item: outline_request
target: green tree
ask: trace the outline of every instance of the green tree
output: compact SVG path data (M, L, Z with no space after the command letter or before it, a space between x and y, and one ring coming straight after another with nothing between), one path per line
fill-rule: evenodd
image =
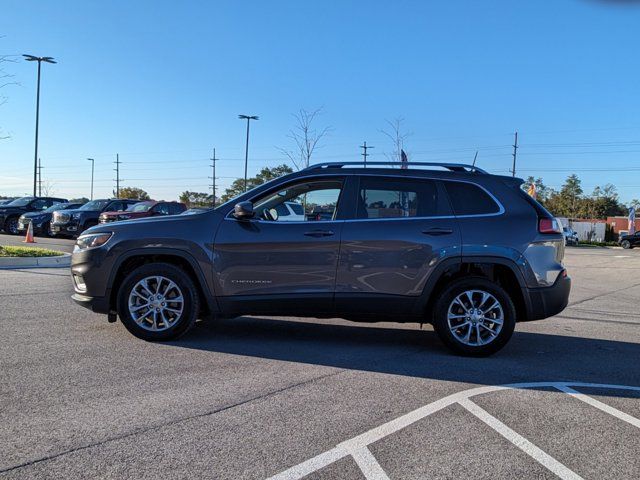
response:
M213 196L207 193L201 192L184 191L179 197L179 200L184 203L189 207L212 207Z
M150 200L150 198L147 192L140 188L136 187L125 187L120 189L119 194L119 198L126 199Z
M70 198L69 203L82 203L82 204L86 203L90 201L88 198L84 197L81 197L77 198L71 199Z
M560 191L552 193L544 205L556 216L572 218L576 218L580 215L583 204L582 200L583 190L581 186L581 182L576 174L571 174L566 180Z
M522 188L526 191L528 191L530 185L533 184L535 185L536 193L537 200L544 205L545 203L554 192L553 188L545 186L541 177L535 178L530 175L522 185Z
M255 177L247 178L247 190L253 189L257 186L279 177L293 172L292 168L285 164L283 164L272 168L266 167L262 168L258 174ZM243 193L244 191L244 178L240 178L235 180L225 191L221 198L221 202L225 202Z

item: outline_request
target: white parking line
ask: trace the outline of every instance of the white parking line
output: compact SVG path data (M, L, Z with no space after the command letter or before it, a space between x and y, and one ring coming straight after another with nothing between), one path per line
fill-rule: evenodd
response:
M453 404L457 403L468 409L473 408L475 412L481 414L479 418L550 470L562 478L581 479L578 475L479 407L467 399L478 395L510 389L554 388L581 400L632 425L639 426L638 419L572 389L569 387L595 388L636 391L640 391L640 387L610 384L605 384L570 382L537 382L526 383L478 387L453 394L426 405L341 443L335 447L269 478L268 480L298 480L335 462L350 455L355 459L359 467L368 479L387 479L387 475L367 447L371 444L423 419Z
M477 405L469 400L461 400L459 404L502 436L514 445L533 458L550 471L562 479L571 480L582 480L582 477L577 474L519 434L494 417Z
M363 447L353 452L352 456L367 480L390 480L380 465L367 447Z
M640 428L640 420L626 413L616 409L589 396L581 393L565 385L566 386L555 386L560 390L600 410L613 416L638 428Z

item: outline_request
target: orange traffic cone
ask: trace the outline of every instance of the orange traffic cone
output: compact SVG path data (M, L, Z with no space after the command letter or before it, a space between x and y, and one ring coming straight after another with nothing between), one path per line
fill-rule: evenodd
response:
M33 232L32 222L30 222L28 227L25 239L23 242L24 243L36 243L34 239Z

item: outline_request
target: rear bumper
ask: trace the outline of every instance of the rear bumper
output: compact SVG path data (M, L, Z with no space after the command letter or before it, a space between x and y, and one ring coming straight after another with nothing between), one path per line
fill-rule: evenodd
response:
M552 286L540 288L525 288L523 292L527 297L528 301L528 313L526 321L542 319L556 315L565 309L567 305L571 288L571 279L562 272Z

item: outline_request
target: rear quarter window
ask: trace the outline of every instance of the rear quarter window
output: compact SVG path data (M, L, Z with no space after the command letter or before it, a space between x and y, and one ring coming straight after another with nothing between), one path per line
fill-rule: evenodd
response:
M500 207L492 197L483 189L476 185L471 183L450 181L443 182L448 195L455 215L480 215L495 214L500 212Z

